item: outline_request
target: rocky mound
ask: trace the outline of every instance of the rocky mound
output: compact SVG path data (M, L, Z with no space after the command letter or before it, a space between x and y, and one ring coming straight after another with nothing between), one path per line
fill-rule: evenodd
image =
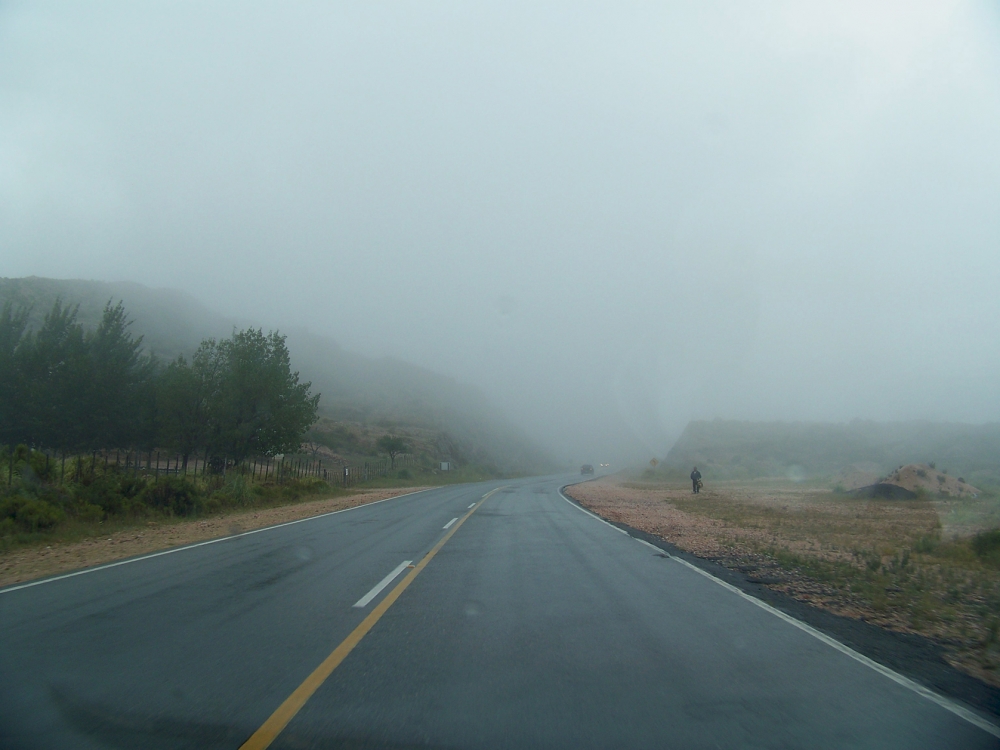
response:
M952 497L976 497L980 493L979 489L965 482L964 478L951 476L929 464L909 464L898 468L879 482L856 490L857 494L894 498L914 497L919 492L935 495L942 495Z

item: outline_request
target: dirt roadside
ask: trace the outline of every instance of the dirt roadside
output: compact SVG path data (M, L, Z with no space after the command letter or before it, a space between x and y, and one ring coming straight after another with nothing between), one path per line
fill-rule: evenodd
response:
M429 487L362 490L352 494L276 507L228 513L214 517L178 522L150 522L144 527L114 532L108 536L52 546L24 548L0 554L0 587L6 586L167 549L354 507L423 490Z

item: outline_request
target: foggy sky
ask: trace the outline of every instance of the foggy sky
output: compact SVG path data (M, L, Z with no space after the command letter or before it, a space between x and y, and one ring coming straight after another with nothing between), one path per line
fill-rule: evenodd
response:
M219 311L270 326L307 326L363 353L396 356L477 385L515 422L567 460L620 461L662 456L689 418L838 420L918 418L980 422L1000 419L1000 15L991 2L837 2L826 3L534 4L299 4L5 3L0 6L0 275L125 280L186 290Z

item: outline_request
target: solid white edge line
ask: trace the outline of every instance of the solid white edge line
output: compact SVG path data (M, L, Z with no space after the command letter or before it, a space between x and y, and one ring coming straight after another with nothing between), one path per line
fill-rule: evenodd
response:
M251 530L237 534L218 538L118 561L76 571L69 573L19 584L0 590L0 595L28 588L95 572L191 549L280 528L366 507L440 488L428 488L368 503L297 520Z
M404 570L412 563L412 560L405 560L373 587L369 592L353 605L354 608L363 608L369 603L391 582Z
M445 530L449 528L455 523L457 522L458 518L459 517L455 517L444 526L443 529Z
M969 709L931 690L858 652L807 624L779 610L687 561L675 556L651 543L633 536L626 531L613 525L567 498L560 487L559 494L569 505L615 530L679 563L808 634L845 655L883 675L899 685L912 691L993 736L1000 738L1000 727L987 720Z

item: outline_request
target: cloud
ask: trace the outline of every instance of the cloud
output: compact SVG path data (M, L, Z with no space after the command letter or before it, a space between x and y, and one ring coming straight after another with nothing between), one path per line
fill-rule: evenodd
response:
M705 417L834 419L923 417L979 420L1000 418L996 381L1000 218L993 205L1000 190L1000 98L995 9L982 2L858 4L558 5L346 5L6 4L0 12L0 223L6 230L1 273L126 279L184 289L226 312L270 325L305 324L367 353L397 355L478 385L533 434L574 460L661 454L688 418Z

